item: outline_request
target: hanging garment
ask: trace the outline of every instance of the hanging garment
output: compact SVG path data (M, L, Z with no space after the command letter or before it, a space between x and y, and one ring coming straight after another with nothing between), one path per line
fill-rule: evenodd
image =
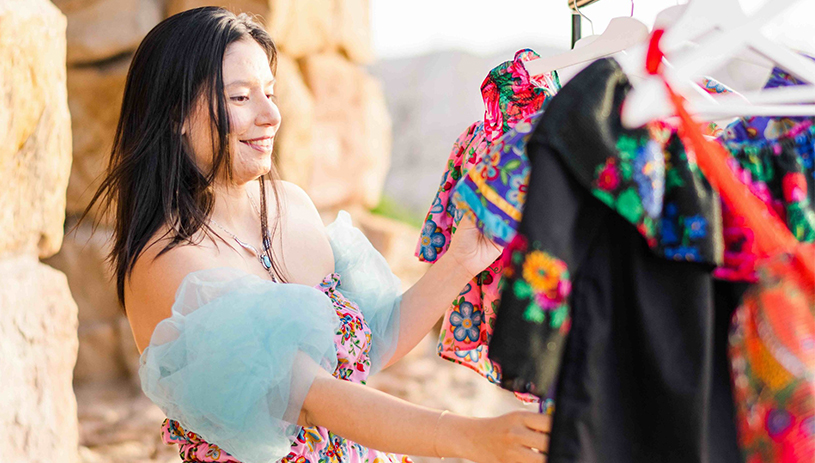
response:
M657 122L644 129L625 130L620 123L620 106L630 86L619 66L612 60L599 60L580 73L551 101L525 147L532 166L526 204L517 235L507 248L501 306L488 356L501 366L503 387L544 396L556 380L554 417L548 462L739 462L726 358L726 320L735 308L738 292L730 283L716 283L711 274L723 255L719 202L674 131Z
M161 428L164 442L178 444L181 459L186 462L235 462L337 463L410 462L406 457L376 451L347 440L320 426L304 427L296 425L304 399L319 368L331 373L337 378L363 384L370 373L380 370L394 354L397 340L401 285L384 260L358 229L351 227L350 216L342 211L335 222L327 227L335 259L335 271L315 287L270 282L237 269L224 267L197 271L185 277L177 293L171 317L159 323L142 357L139 371L144 392L168 417Z
M437 194L423 226L421 238L416 250L417 257L424 262L434 262L445 253L464 210L457 209L451 198L452 189L481 159L503 135L521 121L527 120L542 109L560 88L556 73L532 78L526 71L523 62L539 57L531 50L518 51L513 60L503 63L490 71L481 88L485 109L484 119L471 125L455 142ZM500 380L500 374L486 355L487 342L491 335L495 309L499 296L498 286L502 270L500 260L491 265L467 285L445 314L438 349L440 357L469 367L496 384Z
M730 349L739 426L739 440L745 461L757 461L794 463L815 462L815 344L815 246L800 243L766 201L754 195L746 182L742 182L731 165L732 157L719 144L708 141L695 128L690 115L685 109L685 100L669 89L669 94L682 122L683 141L696 153L698 164L734 214L742 218L754 235L754 242L761 259L756 265L760 276L758 282L747 291L734 323ZM658 44L662 31L656 31L651 41L649 72L659 75L661 61Z
M815 123L815 118L788 118L752 117L739 119L727 127L718 139L733 156L732 166L742 182L748 185L752 193L764 201L787 226L800 242L815 242ZM726 249L723 266L715 271L717 277L733 281L757 281L756 262L758 258L752 233L740 217L731 213L724 204L724 236ZM764 88L798 85L803 83L776 67Z

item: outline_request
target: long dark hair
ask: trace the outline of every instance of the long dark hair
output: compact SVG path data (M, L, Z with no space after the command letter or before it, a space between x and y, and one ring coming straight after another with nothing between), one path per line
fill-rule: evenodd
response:
M113 247L107 259L115 270L119 303L124 307L124 285L135 263L155 233L166 224L171 239L158 256L179 245L194 244L193 237L201 228L211 239L209 219L214 203L211 185L222 174L232 180L231 155L228 136L230 129L222 72L224 54L228 45L238 40L250 38L259 44L267 54L273 74L276 68L277 49L270 35L247 14L236 15L219 7L203 7L182 12L164 20L152 29L138 47L129 68L119 120L105 177L79 221L85 218L95 203L100 202L104 214L114 212ZM210 172L202 172L184 143L181 129L199 98L208 103L212 137L213 157ZM260 178L263 237L273 236L279 227L279 218L269 232L265 219L266 201L264 176ZM279 211L280 205L275 167L268 175ZM267 255L271 258L274 273L284 282L283 270L268 247Z

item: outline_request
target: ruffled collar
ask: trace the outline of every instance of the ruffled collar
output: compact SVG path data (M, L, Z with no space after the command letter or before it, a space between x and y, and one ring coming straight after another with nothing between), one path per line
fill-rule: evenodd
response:
M630 130L621 125L621 108L625 97L632 86L618 64L613 59L603 59L595 62L572 79L553 99L542 116L530 141L553 148L567 168L585 188L635 227L656 254L669 259L720 265L722 260L723 248L719 199L698 169L692 152L686 151L675 131L665 124L655 123L645 128Z
M513 60L502 63L491 70L483 82L481 88L482 98L485 106L484 123L484 129L487 141L492 143L510 130L518 121L544 108L561 87L556 71L538 76L530 76L525 67L524 62L539 59L539 55L530 49L522 49L516 53Z

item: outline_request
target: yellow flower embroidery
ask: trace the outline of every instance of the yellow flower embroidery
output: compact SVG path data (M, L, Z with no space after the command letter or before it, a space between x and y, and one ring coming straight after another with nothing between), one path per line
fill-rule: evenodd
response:
M541 251L535 250L528 254L523 265L523 277L533 290L537 292L543 292L548 298L555 299L557 296L558 285L565 267L563 263Z

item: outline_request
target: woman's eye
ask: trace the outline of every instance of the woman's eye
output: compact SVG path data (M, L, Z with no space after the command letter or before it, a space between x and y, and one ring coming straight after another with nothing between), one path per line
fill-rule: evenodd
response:
M249 100L248 96L234 96L236 97L231 97L232 102L233 101L242 102Z
M266 97L270 100L276 103L277 101L277 96L274 94L267 94Z

